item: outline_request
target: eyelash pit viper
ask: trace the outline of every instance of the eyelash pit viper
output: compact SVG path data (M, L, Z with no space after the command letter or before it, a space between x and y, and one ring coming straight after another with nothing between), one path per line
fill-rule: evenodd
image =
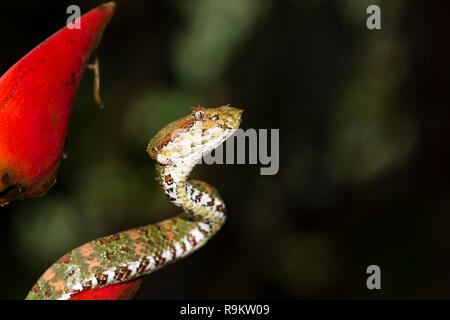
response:
M157 178L165 193L175 205L182 208L184 212L172 218L153 224L110 235L87 243L66 254L50 267L39 279L29 292L26 299L68 299L76 294L89 289L95 289L125 282L150 273L187 256L205 244L221 227L225 221L225 204L213 187L202 181L189 179L189 174L202 157L224 142L240 125L242 110L226 106L215 108L195 107L190 115L169 124L162 129L150 140L147 151L156 162Z

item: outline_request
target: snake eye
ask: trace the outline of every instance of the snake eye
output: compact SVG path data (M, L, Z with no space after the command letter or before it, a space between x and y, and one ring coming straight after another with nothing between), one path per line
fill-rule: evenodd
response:
M197 111L194 116L195 120L204 120L205 116L206 116L204 112L202 111Z
M215 121L219 120L219 116L218 115L214 115L216 116L211 117L211 120Z

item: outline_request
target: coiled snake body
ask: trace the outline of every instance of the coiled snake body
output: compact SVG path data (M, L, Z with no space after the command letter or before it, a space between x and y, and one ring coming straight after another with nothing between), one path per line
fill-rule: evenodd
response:
M225 220L225 205L216 190L205 182L187 179L193 168L201 159L203 155L211 151L223 142L239 127L242 111L228 106L223 106L218 108L209 109L201 107L194 108L191 114L168 125L156 134L149 144L147 151L156 162L158 179L169 199L184 210L180 215L154 224L129 230L95 240L78 247L62 257L46 271L28 293L26 299L67 299L83 290L99 288L127 281L152 272L187 256L205 244L221 227Z

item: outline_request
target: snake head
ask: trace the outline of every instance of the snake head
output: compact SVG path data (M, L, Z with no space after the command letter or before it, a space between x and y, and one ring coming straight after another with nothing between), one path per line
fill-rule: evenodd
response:
M239 127L243 110L231 107L229 105L216 108L206 108L199 106L193 108L192 114L195 120L203 122L202 127L209 129L218 126L224 129L233 129L235 130Z
M210 152L227 139L239 127L243 110L231 107L228 105L215 108L194 107L191 114L181 119L175 121L169 124L159 131L151 140L148 146L147 150L152 158L162 165L172 164L178 160L190 158L193 162L197 162L205 154Z

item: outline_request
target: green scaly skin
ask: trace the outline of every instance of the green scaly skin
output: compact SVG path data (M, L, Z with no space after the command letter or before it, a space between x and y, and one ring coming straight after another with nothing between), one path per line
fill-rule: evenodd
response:
M72 296L87 289L95 289L131 280L150 273L187 256L205 244L221 227L225 220L225 206L217 191L204 182L188 179L189 174L204 154L208 153L222 143L239 127L242 110L225 106L217 108L209 109L198 107L189 115L166 126L149 143L148 152L156 162L158 180L171 201L185 211L180 215L151 225L136 228L98 239L82 245L63 256L46 271L28 293L26 299L68 299Z

